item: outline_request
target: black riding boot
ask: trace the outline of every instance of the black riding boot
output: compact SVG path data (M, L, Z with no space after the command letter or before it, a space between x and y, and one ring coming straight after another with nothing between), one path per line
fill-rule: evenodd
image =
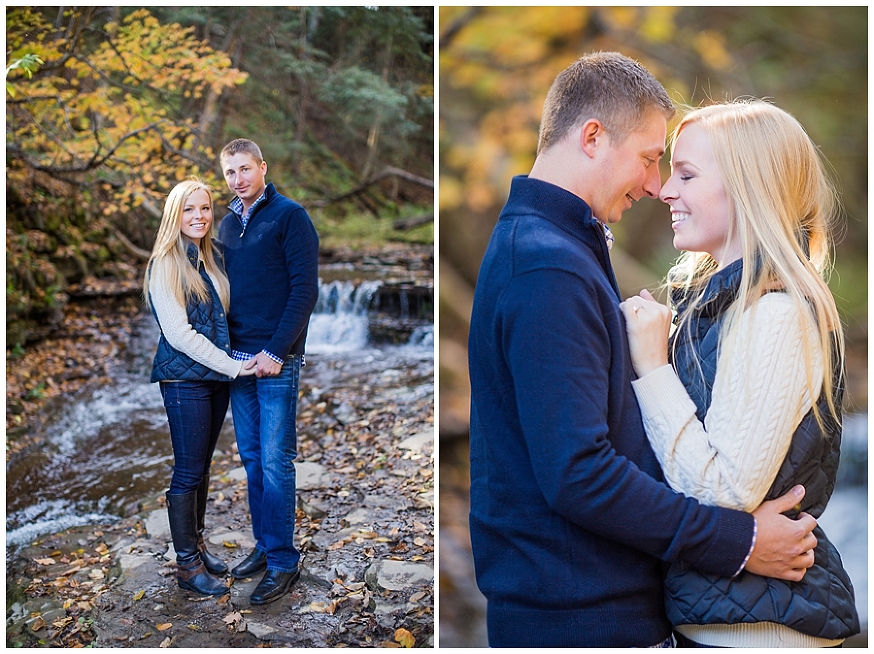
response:
M228 566L223 560L208 551L203 536L205 521L205 515L208 495L209 477L207 474L203 479L197 491L197 521L196 525L198 540L198 547L201 558L208 572L214 575L225 575L228 571Z
M206 569L198 549L198 537L196 529L197 511L197 491L177 495L166 494L170 529L176 554L177 569L176 576L179 587L203 595L222 595L229 592L229 588L209 573Z

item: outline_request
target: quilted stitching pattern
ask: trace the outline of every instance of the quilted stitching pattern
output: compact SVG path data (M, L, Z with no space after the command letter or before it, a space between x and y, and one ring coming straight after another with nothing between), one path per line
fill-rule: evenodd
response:
M680 563L672 564L666 578L666 609L672 624L731 624L757 622L775 622L812 636L831 639L845 638L860 632L852 585L837 551L818 526L814 533L818 540L814 565L799 583L764 578L744 571L732 579L703 574ZM741 262L736 262L710 280L707 291L708 300L694 317L691 343L681 331L677 336L675 367L696 406L698 418L703 421L710 405L718 350L718 335L721 316L735 296L742 271ZM826 434L820 429L811 411L805 416L793 435L789 450L765 499L775 499L800 482L807 489L802 510L816 517L821 515L833 491L840 455L841 426L828 419ZM835 403L840 407L843 395L842 380L839 372L835 381ZM826 400L820 397L818 404L822 415L828 416ZM684 298L674 297L679 312L684 310ZM699 356L704 380L695 360ZM766 362L757 363L756 369L766 368Z

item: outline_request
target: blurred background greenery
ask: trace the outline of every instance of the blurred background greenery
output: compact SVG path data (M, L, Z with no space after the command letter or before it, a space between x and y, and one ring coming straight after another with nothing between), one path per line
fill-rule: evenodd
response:
M467 448L469 401L466 342L472 298L480 261L514 175L527 174L534 159L542 101L556 75L578 57L590 51L618 51L640 61L659 79L677 104L694 106L746 96L769 99L798 118L829 163L839 187L844 208L835 251L835 270L829 281L843 316L848 340L849 412L867 413L867 151L868 7L746 7L440 7L438 18L439 58L439 236L440 614L440 644L446 646L484 646L483 600L473 584L467 529ZM610 253L624 297L658 285L675 258L667 206L659 202L639 202L615 225L616 245ZM669 175L668 156L662 163L662 180Z

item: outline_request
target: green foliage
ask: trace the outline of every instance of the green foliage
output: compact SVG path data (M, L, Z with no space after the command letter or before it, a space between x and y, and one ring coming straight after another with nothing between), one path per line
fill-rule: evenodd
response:
M10 97L14 98L16 94L13 86L8 80L10 72L19 68L29 80L33 75L44 62L38 55L29 53L18 59L15 60L6 67L6 90Z
M342 124L351 127L353 132L367 129L375 124L381 126L392 125L397 131L398 137L405 137L419 128L414 122L403 120L408 103L405 96L393 88L379 76L353 65L330 76L320 89L320 99L338 109L334 117ZM366 112L361 112L361 107L368 107Z
M316 212L312 217L323 247L331 248L341 246L360 248L389 242L423 244L434 244L434 226L433 221L409 230L394 229L394 224L398 217L387 217L375 218L369 214L356 213L337 218L329 218L322 212ZM410 208L408 212L412 214L430 212L430 207L421 208Z

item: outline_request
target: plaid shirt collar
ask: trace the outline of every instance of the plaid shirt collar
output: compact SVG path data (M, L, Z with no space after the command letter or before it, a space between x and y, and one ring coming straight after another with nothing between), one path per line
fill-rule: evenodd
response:
M236 214L241 217L244 229L255 207L257 206L266 199L266 187L265 190L257 200L253 203L248 212L244 213L243 202L239 197L235 197L229 204L229 209Z

